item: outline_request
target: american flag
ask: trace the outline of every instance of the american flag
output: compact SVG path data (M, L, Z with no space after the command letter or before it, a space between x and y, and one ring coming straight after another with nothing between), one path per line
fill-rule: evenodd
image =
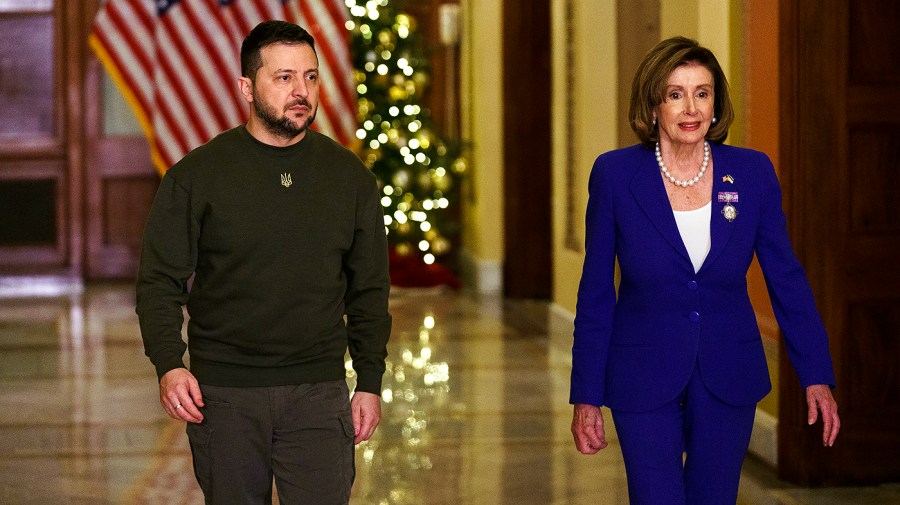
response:
M245 122L249 111L248 105L239 94L237 80L240 75L240 47L243 39L257 23L270 19L288 20L306 28L315 38L322 83L319 110L313 127L347 146L353 143L357 127L353 69L349 51L349 37L345 25L349 16L343 0L106 0L100 8L89 38L89 44L134 111L149 141L154 164L162 173L194 148L204 143L220 132Z

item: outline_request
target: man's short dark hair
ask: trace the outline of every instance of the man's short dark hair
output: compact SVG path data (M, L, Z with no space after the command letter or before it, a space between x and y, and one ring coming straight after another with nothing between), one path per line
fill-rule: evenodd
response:
M315 44L312 35L302 27L290 22L275 20L260 22L246 37L241 45L241 72L243 76L254 80L257 71L262 66L261 49L266 46L277 43L292 44L307 44L315 51Z

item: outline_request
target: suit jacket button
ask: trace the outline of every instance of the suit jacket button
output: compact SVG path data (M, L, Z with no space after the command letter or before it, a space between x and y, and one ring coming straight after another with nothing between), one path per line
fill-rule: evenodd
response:
M697 281L693 280L692 280L687 283L687 287L690 291L694 291L698 289L698 285Z
M692 311L691 313L690 311L689 317L690 321L694 322L698 322L700 319L700 313L696 311Z

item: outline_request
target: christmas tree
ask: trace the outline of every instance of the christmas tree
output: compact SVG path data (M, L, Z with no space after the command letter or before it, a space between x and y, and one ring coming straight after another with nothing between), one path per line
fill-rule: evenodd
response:
M467 166L460 155L459 144L442 139L431 120L429 111L422 103L422 95L430 80L424 46L416 36L416 21L409 15L396 12L388 0L345 0L351 16L346 26L351 33L351 54L353 59L358 100L358 138L361 142L360 156L380 181L385 225L392 250L392 280L398 264L412 265L418 276L435 276L437 266L450 262L453 241L459 229L452 206L456 204L458 181ZM418 279L427 285L429 279Z

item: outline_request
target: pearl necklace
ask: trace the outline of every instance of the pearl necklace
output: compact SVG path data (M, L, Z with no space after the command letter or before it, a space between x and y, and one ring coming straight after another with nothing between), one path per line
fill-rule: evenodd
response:
M658 165L663 176L676 186L685 187L692 186L700 180L707 169L710 155L710 151L708 142L704 140L704 157L698 173L694 178L682 181L675 178L674 176L670 174L662 158L659 141L656 143L655 154Z

